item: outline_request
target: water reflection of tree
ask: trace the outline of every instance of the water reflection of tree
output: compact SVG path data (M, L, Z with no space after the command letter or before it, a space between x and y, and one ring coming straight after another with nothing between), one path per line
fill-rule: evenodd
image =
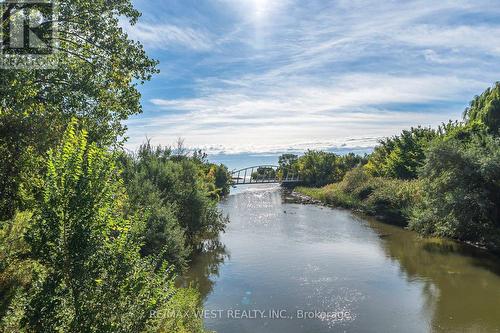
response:
M218 277L220 267L230 256L224 244L218 239L212 239L204 242L202 247L198 249L193 257L188 271L183 278L182 283L185 286L192 286L199 290L204 302L206 298L212 291L215 284L214 278Z
M442 240L422 239L414 234L396 227L373 223L372 225L381 235L383 246L388 257L398 262L409 281L417 281L424 284L423 292L428 308L424 309L431 312L433 330L441 331L494 331L500 327L500 317L497 312L500 307L500 259L473 247Z

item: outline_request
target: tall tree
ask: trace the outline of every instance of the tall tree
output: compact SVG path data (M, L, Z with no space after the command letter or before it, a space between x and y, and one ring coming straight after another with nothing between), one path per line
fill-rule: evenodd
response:
M3 163L0 169L0 220L12 217L16 208L22 206L23 200L20 192L23 181L35 166L43 165L28 160L42 155L59 141L70 119L77 116L89 130L89 140L104 145L112 144L126 131L121 122L131 115L141 112L140 97L137 86L150 78L156 71L156 62L148 58L141 44L128 39L120 24L120 19L128 20L134 25L141 14L133 8L131 0L94 0L60 0L58 4L57 28L55 52L48 58L58 65L52 70L27 69L23 70L1 70L0 83L0 159ZM1 25L9 24L2 19Z
M418 175L418 169L425 163L425 153L431 142L436 136L436 132L429 128L416 127L409 130L403 130L401 135L386 139L381 141L370 156L365 168L369 173L375 176L382 176L403 179L416 179Z
M479 96L476 96L464 113L464 119L469 123L479 122L486 125L491 132L496 135L500 135L500 82L497 82L493 87L489 88Z

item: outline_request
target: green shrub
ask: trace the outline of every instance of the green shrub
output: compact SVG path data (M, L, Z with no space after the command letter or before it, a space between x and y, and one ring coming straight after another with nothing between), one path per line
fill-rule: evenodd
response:
M345 192L338 186L331 185L324 189L324 194L325 202L330 205L343 207L348 208L360 208L360 204L356 197L350 194Z
M467 142L455 139L436 142L430 151L425 165L422 171L423 196L416 206L409 226L420 233L452 238L484 244L493 248L498 248L500 243L500 140L491 136L477 135Z
M8 255L1 254L1 275L2 293L7 295L2 306L8 308L2 317L1 327L4 331L23 332L157 332L162 329L162 323L151 316L151 311L165 311L179 303L185 309L199 307L199 299L193 290L186 294L173 286L173 278L165 263L158 269L156 262L141 257L139 253L140 247L130 231L136 220L127 218L124 208L127 204L127 197L112 155L107 151L87 142L86 131L77 131L77 122L73 120L67 130L61 145L49 153L43 189L35 205L33 215L28 213L18 214L12 223L2 227L0 237L11 242L1 245ZM201 319L191 318L169 326L167 331L175 332L188 329L194 332L201 332ZM31 263L36 263L37 270L31 270L24 279L15 275L5 279L5 274L21 267L36 267ZM16 286L8 285L11 279L17 280Z
M133 228L133 232L136 238L142 242L141 254L145 256L153 256L161 264L165 260L174 265L179 272L185 268L188 257L193 249L206 237L217 234L223 230L227 221L222 215L217 206L218 199L228 191L230 175L225 167L206 163L201 152L193 156L173 154L171 148L152 147L149 142L140 147L136 155L121 155L120 160L124 170L124 177L128 195L130 199L130 214L140 216L142 223Z
M174 296L169 301L167 305L166 311L162 311L158 312L159 325L160 329L157 332L164 333L200 333L205 332L203 328L203 323L201 319L202 309L200 304L198 292L196 290L189 288L185 288L181 289L178 289Z
M217 196L216 199L220 199L221 197L225 197L230 194L230 190L232 183L232 178L231 174L226 166L222 164L218 165L212 164L210 168L209 176L212 176Z
M339 184L340 188L343 192L349 193L361 200L363 200L370 196L373 192L379 185L376 178L371 176L362 168L356 168L348 172L347 172L343 179Z
M372 214L381 216L392 221L406 224L410 214L413 205L414 205L420 185L418 181L408 181L393 179L384 179L380 178L375 181L378 185L370 195L364 200L365 209Z
M4 317L8 312L17 312L10 308L14 299L28 290L31 286L34 278L43 268L37 261L29 258L29 247L24 238L27 229L31 220L32 212L16 213L13 219L9 221L5 221L0 229L0 318ZM19 322L20 317L10 318L11 325ZM8 324L3 331L16 331L13 329L7 329ZM0 331L2 331L2 324L0 326Z
M347 173L341 182L328 185L322 188L297 188L297 191L306 195L334 206L357 209L369 214L378 216L389 221L405 224L410 214L412 207L419 196L420 188L420 182L416 180L410 181L370 176L363 168L355 168Z

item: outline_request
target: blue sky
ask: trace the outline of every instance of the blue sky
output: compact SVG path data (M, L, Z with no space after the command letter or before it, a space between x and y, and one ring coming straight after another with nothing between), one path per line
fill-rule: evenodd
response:
M343 0L336 1L262 0L134 0L135 5L144 14L135 27L123 23L130 37L143 43L151 57L159 60L161 73L141 88L144 113L128 120L128 147L133 149L148 137L156 144L169 145L181 137L187 146L201 148L210 152L272 152L312 148L325 149L336 147L372 147L378 138L397 134L401 129L418 125L437 125L449 119L458 119L471 98L500 79L500 0L450 1L443 0L389 1Z

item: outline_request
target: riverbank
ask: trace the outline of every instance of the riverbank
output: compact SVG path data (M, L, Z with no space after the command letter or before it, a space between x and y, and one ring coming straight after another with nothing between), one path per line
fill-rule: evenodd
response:
M420 193L421 183L417 180L407 180L391 179L371 176L361 170L353 170L345 175L342 181L318 188L310 187L297 187L294 191L296 196L306 202L313 200L323 203L329 206L346 208L366 214L388 223L403 226L408 226L410 218L411 208L420 197Z
M334 188L336 184L332 184L323 188L300 187L294 188L290 195L295 202L303 204L318 205L333 208L340 208L347 209L353 212L373 217L386 223L396 225L403 227L407 227L408 221L401 217L394 219L387 215L383 215L383 212L375 212L371 209L369 209L359 200L339 191L340 190Z
M349 184L349 180L347 176L343 181L318 188L312 187L297 187L291 191L290 195L297 202L304 204L320 205L332 208L343 208L348 209L355 213L373 217L382 222L411 230L411 224L410 217L412 205L420 198L420 185L415 181L407 181L383 179L378 179L378 187L370 186L369 182L364 183L365 190L355 189L354 184ZM458 239L451 239L447 237L437 237L444 240L448 239L480 249L485 250L498 257L500 253L496 244L486 244L478 242L465 241ZM370 194L368 188L373 189Z

